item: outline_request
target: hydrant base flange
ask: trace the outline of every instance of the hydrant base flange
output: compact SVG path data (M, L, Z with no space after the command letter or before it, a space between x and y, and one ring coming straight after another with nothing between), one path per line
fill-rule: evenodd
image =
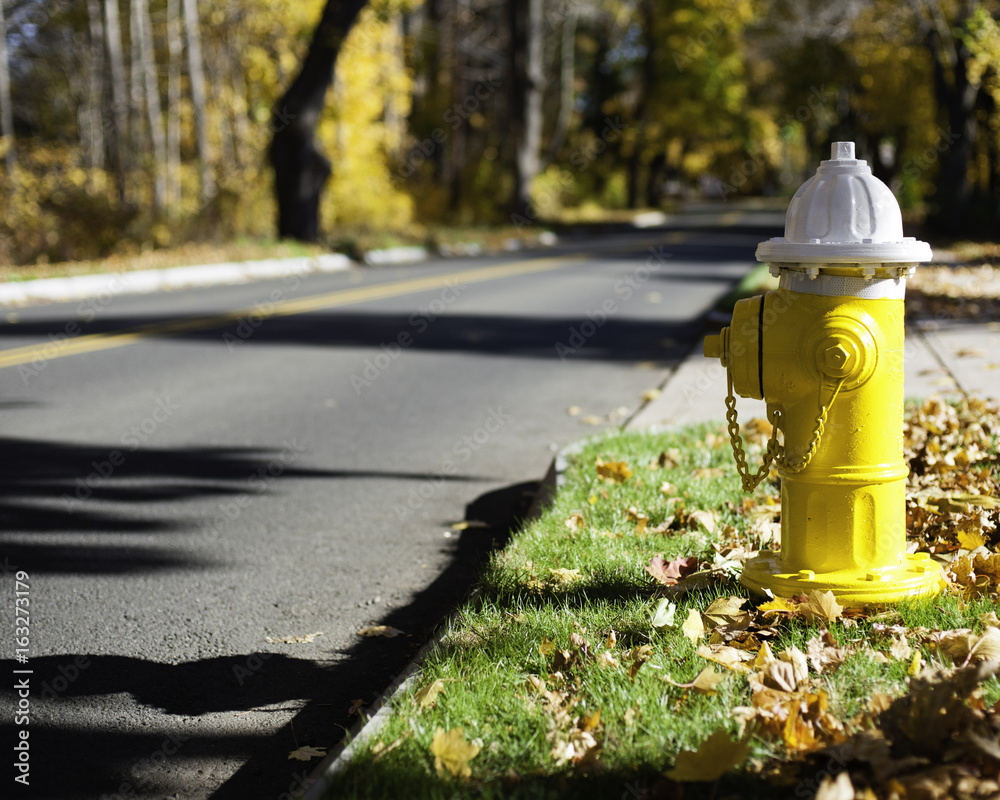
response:
M815 590L833 592L839 602L846 606L867 606L896 603L903 600L935 596L946 586L940 565L929 559L927 552L906 555L904 563L894 567L883 567L873 571L841 570L825 573L806 570L789 573L782 568L780 552L761 551L758 556L747 561L741 579L742 585L760 595L772 594L779 597L799 596Z

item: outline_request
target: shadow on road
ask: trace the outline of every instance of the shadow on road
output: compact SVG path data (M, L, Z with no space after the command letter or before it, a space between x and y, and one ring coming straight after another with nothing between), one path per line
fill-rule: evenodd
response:
M250 653L169 665L133 657L71 653L31 659L33 702L37 711L30 731L33 752L59 763L59 769L39 769L32 773L33 796L50 799L111 796L123 786L138 796L167 796L184 788L169 784L170 758L247 761L212 797L219 800L278 797L310 772L317 762L275 761L274 752L290 752L300 745L333 746L359 718L350 711L359 699L367 706L379 698L377 690L389 685L433 632L436 625L468 594L488 553L504 545L529 508L539 485L530 481L485 494L467 507L465 519L474 523L457 537L448 567L407 606L390 612L381 622L408 633L394 638L361 639L347 651L334 654L330 664L270 653ZM182 718L177 729L183 730L183 718L218 712L269 713L265 707L301 706L293 721L272 736L254 735L221 726L216 734L184 736L170 731L128 731L117 728L115 708L124 693L136 702ZM46 725L45 704L85 704L105 707L106 727L89 731ZM8 716L0 726L0 741L11 741L16 732ZM10 676L14 661L0 661L0 669ZM163 762L161 771L150 771L150 760Z

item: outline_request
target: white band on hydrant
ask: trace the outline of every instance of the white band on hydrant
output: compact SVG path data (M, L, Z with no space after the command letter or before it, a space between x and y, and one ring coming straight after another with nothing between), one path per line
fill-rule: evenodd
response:
M810 278L806 273L782 268L778 288L799 293L826 296L839 296L869 299L903 299L905 294L906 277L881 279L822 274Z

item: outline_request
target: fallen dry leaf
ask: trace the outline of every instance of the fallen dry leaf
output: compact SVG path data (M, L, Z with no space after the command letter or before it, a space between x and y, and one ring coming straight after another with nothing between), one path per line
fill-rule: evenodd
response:
M445 690L445 680L438 678L417 692L414 697L421 709L428 709L435 706L438 695Z
M817 791L814 800L854 800L855 796L855 791L847 770L840 772L835 779L828 774L824 778Z
M701 614L695 609L690 609L688 616L681 628L683 635L694 643L704 635L705 629Z
M318 637L324 635L322 631L309 634L295 636L293 635L279 638L265 637L265 641L273 644L280 643L284 644L303 643L309 643Z
M596 464L597 473L599 477L608 482L622 483L628 480L633 474L627 463L623 461L604 462L602 459L598 458Z
M709 511L701 510L694 510L688 516L689 523L693 523L695 527L700 527L709 533L715 533L717 526L715 514Z
M309 746L302 746L289 753L288 758L290 760L308 761L314 758L326 756L326 749Z
M686 557L678 557L669 562L660 556L654 556L644 570L664 586L671 586L677 584L683 577L696 571L698 566L698 560L696 556Z
M712 782L718 780L725 773L744 762L749 752L749 748L747 744L733 740L721 727L703 741L696 751L683 750L678 754L673 768L665 773L668 778L682 782Z
M437 728L431 746L431 752L435 759L434 765L438 775L442 775L446 772L456 777L467 778L471 777L471 770L469 763L480 751L480 746L473 743L466 742L464 738L465 733L464 728L456 728L446 732L441 728Z
M676 605L665 598L660 600L655 610L651 620L651 624L654 629L667 628L671 628L675 627Z
M840 618L843 614L844 607L838 603L833 592L829 590L825 591L814 590L806 593L807 601L798 605L797 612L810 621L833 622Z
M556 585L567 585L581 579L581 577L579 569L571 569L557 568L555 569L550 569L550 582Z
M403 631L387 625L376 625L367 627L357 631L357 635L371 638L376 637L393 638L403 633Z

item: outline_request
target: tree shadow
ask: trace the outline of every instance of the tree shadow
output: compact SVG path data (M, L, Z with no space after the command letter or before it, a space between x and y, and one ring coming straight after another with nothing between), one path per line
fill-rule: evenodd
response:
M395 638L361 638L346 651L331 653L332 664L273 653L248 653L173 664L150 661L138 657L71 653L35 658L30 661L33 711L30 733L33 753L59 759L60 768L32 771L33 795L53 800L111 795L124 783L144 793L168 795L185 788L170 784L166 774L136 768L161 749L166 755L156 757L168 767L171 758L218 760L223 757L247 762L213 796L219 800L279 796L316 766L274 757L302 745L333 746L356 720L355 700L369 706L407 665L421 644L429 638L438 624L469 592L489 552L504 545L529 508L539 485L532 481L485 494L467 507L466 520L472 524L455 538L449 566L407 606L392 611L380 622L406 632ZM139 704L182 718L207 714L233 712L268 713L261 707L304 703L291 722L272 735L242 732L223 721L211 736L112 729L123 692ZM62 709L76 710L83 704L105 706L109 725L81 730ZM0 725L2 741L12 741L17 732L9 716ZM7 675L18 666L10 659L0 663ZM2 688L0 697L16 699L9 687Z

